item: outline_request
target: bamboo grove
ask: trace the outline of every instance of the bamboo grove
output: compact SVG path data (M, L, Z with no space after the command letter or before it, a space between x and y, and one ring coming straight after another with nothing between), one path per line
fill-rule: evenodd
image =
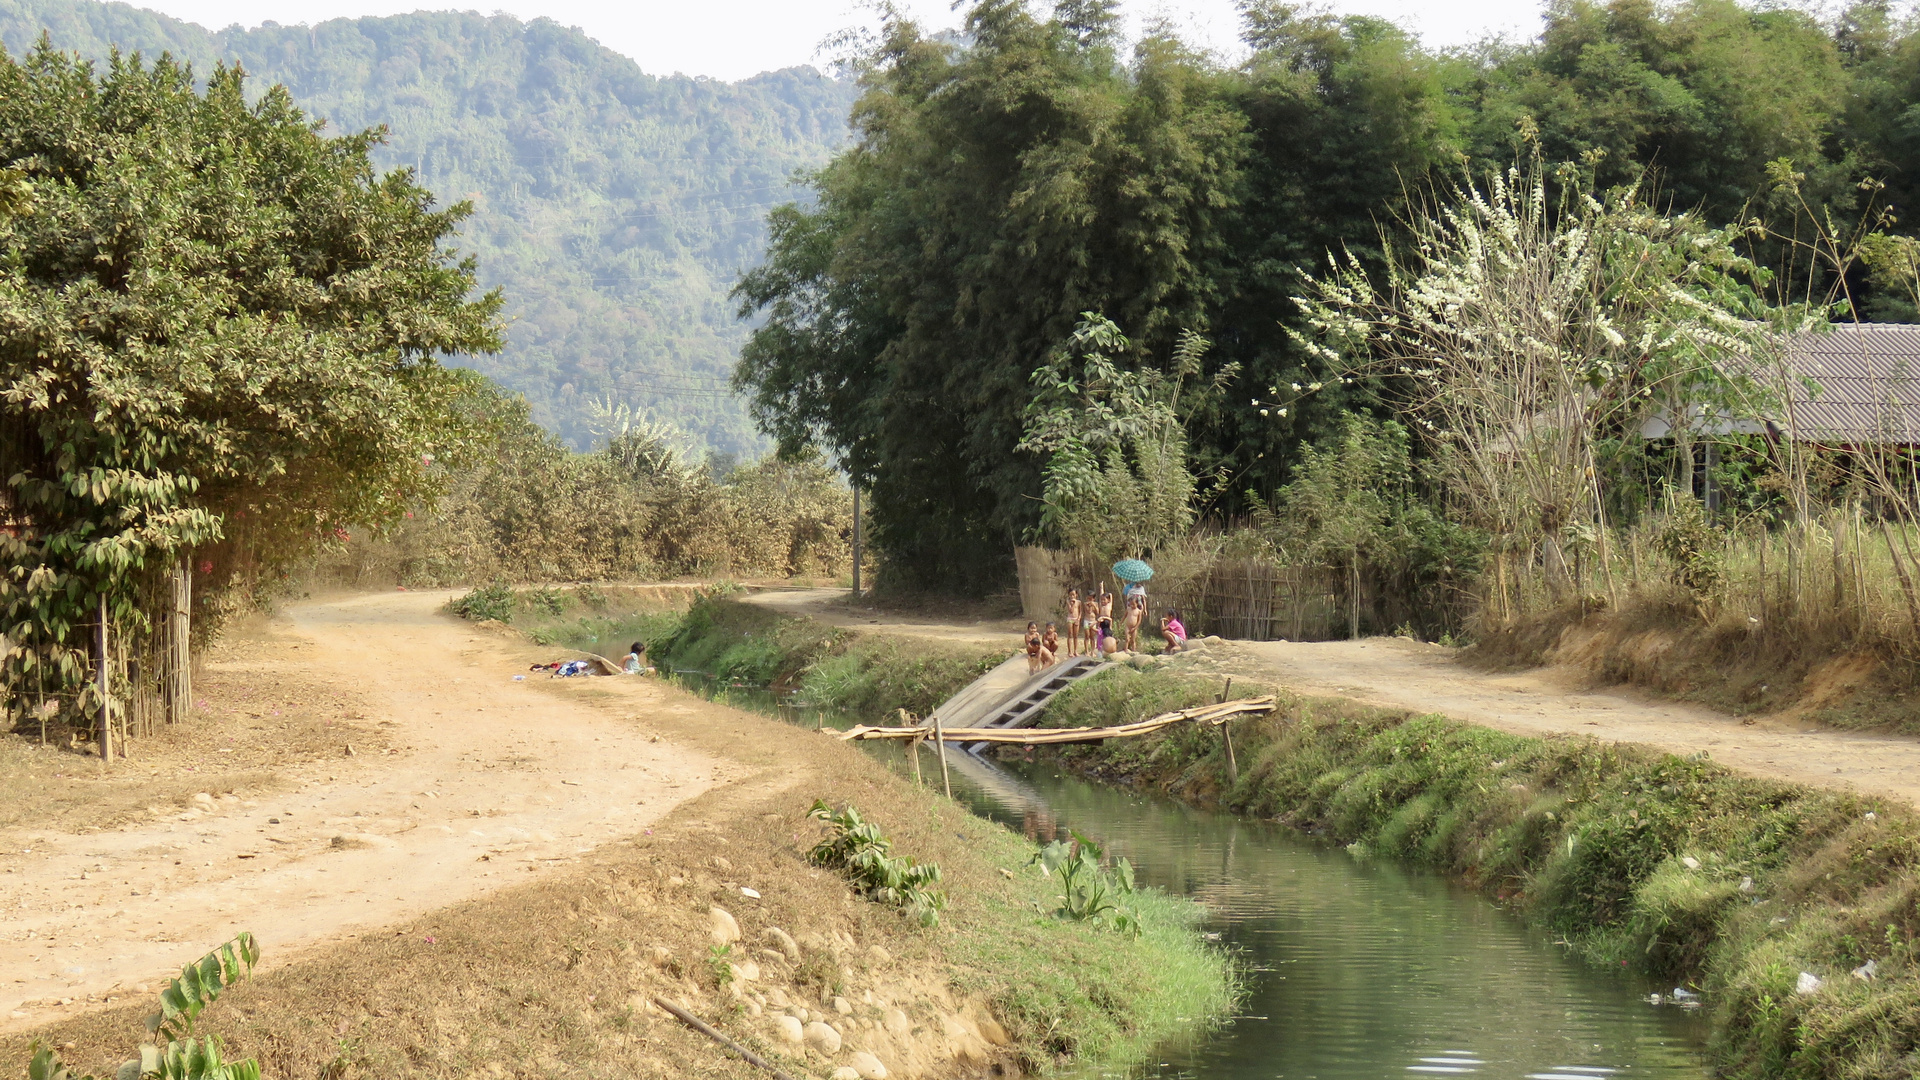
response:
M1125 46L1112 2L983 0L967 10L964 39L937 38L901 17L850 63L862 73L851 146L811 177L817 201L776 211L767 260L737 287L742 312L760 318L735 377L765 427L786 446L823 445L871 492L873 535L890 581L985 591L1011 579L1016 544L1061 541L1046 494L1050 457L1022 444L1032 377L1093 315L1111 322L1128 343L1121 367L1172 371L1183 334L1209 340L1205 378L1233 370L1227 389L1183 415L1201 530L1299 518L1274 512L1337 472L1339 446L1406 444L1410 458L1366 468L1407 480L1319 504L1333 518L1377 522L1342 539L1282 537L1335 576L1370 549L1387 591L1459 594L1477 588L1490 537L1512 531L1466 458L1434 459L1432 405L1470 404L1389 364L1362 363L1314 329L1313 281L1352 274L1383 282L1421 241L1435 209L1517 166L1540 168L1550 201L1538 224L1558 228L1565 168L1587 198L1614 201L1608 225L1684 262L1696 240L1718 265L1682 285L1729 318L1914 319L1911 292L1856 256L1909 235L1920 151L1904 120L1920 100L1920 35L1884 4L1860 3L1836 13L1714 0L1551 4L1535 40L1438 52L1384 21L1262 0L1243 5L1244 59L1226 61L1158 31ZM1645 504L1680 467L1634 450L1618 498ZM1657 332L1674 314L1659 273L1635 284L1642 327ZM1584 572L1611 562L1515 539L1500 544ZM1691 331L1697 346L1752 352L1744 337L1704 317ZM1638 371L1642 392L1719 369L1690 367L1671 352L1664 371ZM1573 523L1591 491L1533 492ZM1591 369L1568 369L1552 393L1569 402ZM1461 629L1460 603L1427 624ZM1595 359L1625 355L1594 330ZM1563 484L1558 472L1501 481ZM1374 630L1400 625L1384 601ZM1437 506L1439 490L1473 505ZM1638 405L1610 414L1618 431ZM1490 414L1451 420L1497 425Z

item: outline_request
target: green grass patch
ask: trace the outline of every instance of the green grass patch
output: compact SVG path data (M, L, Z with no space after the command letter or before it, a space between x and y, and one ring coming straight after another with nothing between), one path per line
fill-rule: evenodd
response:
M676 671L697 672L721 681L793 692L797 699L812 707L840 710L869 720L902 708L921 716L1005 658L1002 653L879 635L865 635L802 618L793 618L719 594L701 598L657 645L654 659Z
M1474 883L1570 941L1595 963L1640 970L1703 989L1715 1015L1714 1057L1724 1075L1741 1078L1910 1076L1920 1073L1920 968L1912 941L1920 927L1920 820L1911 809L1878 799L1745 777L1699 756L1686 758L1584 738L1515 736L1430 715L1418 716L1284 694L1274 716L1233 724L1240 779L1229 785L1221 736L1211 729L1178 728L1144 738L1061 750L1065 762L1084 771L1127 778L1244 814L1277 819L1357 851L1429 864ZM1048 712L1050 725L1117 723L1204 700L1219 692L1217 680L1120 669L1068 690ZM1796 991L1803 971L1823 980L1812 994ZM1871 980L1850 974L1870 961L1876 966ZM1235 697L1270 691L1235 683Z
M448 611L473 621L495 621L511 624L536 644L598 654L617 661L637 640L652 649L659 643L670 639L679 631L685 616L676 604L661 600L659 590L596 585L515 587L498 582L477 587L448 603Z
M1019 867L1011 890L997 890L977 896L976 918L957 931L945 951L966 973L955 989L987 996L1026 1058L1022 1065L1036 1074L1070 1063L1123 1069L1139 1062L1169 1038L1188 1036L1228 1016L1239 985L1229 957L1198 933L1205 912L1197 903L1146 888L1127 897L1141 929L1137 936L1118 933L1098 923L1072 921L1053 914L1060 901L1058 877L1043 877L1031 863L1035 845L1008 829L987 824L968 830L969 857L1006 867Z

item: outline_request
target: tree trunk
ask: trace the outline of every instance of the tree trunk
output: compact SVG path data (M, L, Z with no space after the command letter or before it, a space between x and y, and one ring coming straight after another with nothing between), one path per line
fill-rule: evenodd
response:
M103 761L111 761L113 756L113 738L110 688L109 629L107 598L102 592L98 606L98 629L97 686L100 699L98 722L99 753Z
M167 690L168 698L167 723L179 723L186 719L191 708L192 690L190 641L191 629L191 575L189 561L183 558L172 570L172 608L169 621L169 635L170 659Z

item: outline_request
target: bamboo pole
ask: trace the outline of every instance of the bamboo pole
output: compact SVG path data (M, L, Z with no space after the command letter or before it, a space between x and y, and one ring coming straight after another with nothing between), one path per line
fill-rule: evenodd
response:
M952 729L949 733L937 727L935 737L940 740L963 743L978 742L1019 745L1053 745L1103 741L1107 739L1143 735L1177 723L1188 722L1219 725L1236 716L1269 713L1275 706L1275 699L1269 696L1200 706L1159 715L1149 719L1118 726L1038 729L977 728ZM928 733L924 726L890 727L858 725L838 735L843 740L925 739Z
M1237 762L1230 732L1230 723L1224 717L1219 724L1221 729L1227 757L1229 783L1237 786L1238 778ZM1233 678L1228 676L1217 703L1224 705L1230 693Z
M168 723L184 722L190 712L192 699L191 641L191 606L192 584L190 562L184 557L174 568L172 587L173 612L170 622L171 668L169 672L169 705L166 718Z
M943 775L943 784L946 797L952 800L951 787L943 726L938 710L934 711L932 719L934 723L937 751Z
M691 1028L724 1046L749 1063L770 1073L779 1080L794 1080L788 1074L731 1038L723 1034L663 997L653 997L654 1003Z

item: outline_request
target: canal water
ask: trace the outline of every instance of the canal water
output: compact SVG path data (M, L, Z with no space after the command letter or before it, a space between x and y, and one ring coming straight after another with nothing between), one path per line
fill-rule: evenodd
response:
M1142 883L1194 898L1209 912L1207 929L1242 960L1247 991L1230 1023L1163 1049L1138 1075L1178 1080L1654 1080L1704 1080L1706 1024L1702 1011L1649 1003L1649 995L1669 988L1590 966L1481 895L1433 874L1313 841L1283 827L1194 809L1179 803L1081 779L1044 764L990 764L951 750L955 795L980 814L1043 842L1077 829L1131 860ZM875 752L901 770L908 770L898 749L878 746ZM812 728L824 718L783 709L785 715ZM940 782L931 752L922 754L930 783Z

